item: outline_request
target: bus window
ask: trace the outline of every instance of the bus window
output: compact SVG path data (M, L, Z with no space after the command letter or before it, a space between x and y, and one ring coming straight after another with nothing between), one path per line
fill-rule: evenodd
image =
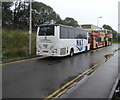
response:
M95 38L96 42L97 42L101 41L101 37L97 37Z
M82 25L81 27L84 29L91 29L91 25Z
M61 26L60 31L60 38L63 39L68 39L69 35L68 30L68 28L64 27Z
M112 39L110 38L108 38L108 41L112 41Z
M80 38L83 39L85 38L85 34L84 36L85 32L85 31L81 29L80 30Z
M78 39L79 37L80 32L78 28L76 31L75 29L75 38Z
M52 26L40 26L40 30L38 35L41 36L54 36L54 26L50 25Z
M110 30L106 32L109 34L112 34L112 31Z
M70 28L69 31L69 39L74 39L75 37L74 29Z
M75 38L78 39L84 39L85 35L84 37L84 31L82 29L78 29L76 30L75 31Z

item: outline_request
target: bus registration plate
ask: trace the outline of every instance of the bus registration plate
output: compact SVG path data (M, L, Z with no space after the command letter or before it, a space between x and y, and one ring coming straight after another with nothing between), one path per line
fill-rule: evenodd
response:
M48 51L43 51L43 53L48 53Z

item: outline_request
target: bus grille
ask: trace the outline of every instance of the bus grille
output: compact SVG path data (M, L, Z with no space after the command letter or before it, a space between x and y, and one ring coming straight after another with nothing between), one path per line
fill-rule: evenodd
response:
M61 48L60 51L60 55L65 55L66 53L66 48Z

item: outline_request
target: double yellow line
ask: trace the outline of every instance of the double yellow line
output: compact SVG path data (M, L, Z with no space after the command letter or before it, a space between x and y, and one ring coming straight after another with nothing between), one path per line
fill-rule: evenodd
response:
M81 74L79 75L75 78L66 84L64 85L53 93L46 98L44 99L47 100L48 100L52 98L58 98L62 95L69 89L74 86L77 82L75 82L76 80L83 76L89 75L87 74L94 68L100 64L102 64L105 60L106 62L106 58L104 56L104 58L90 68Z

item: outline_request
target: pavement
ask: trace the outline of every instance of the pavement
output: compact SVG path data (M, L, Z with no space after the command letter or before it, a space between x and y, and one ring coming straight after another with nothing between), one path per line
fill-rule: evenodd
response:
M120 68L119 64L118 66L118 61L120 58L118 60L118 52L117 52L113 55L115 56L113 56L106 62L94 72L91 77L88 78L85 82L72 92L65 95L67 96L64 97L71 98L109 98L111 94L111 92L113 89L113 87L116 87L114 85L118 76L118 67Z

